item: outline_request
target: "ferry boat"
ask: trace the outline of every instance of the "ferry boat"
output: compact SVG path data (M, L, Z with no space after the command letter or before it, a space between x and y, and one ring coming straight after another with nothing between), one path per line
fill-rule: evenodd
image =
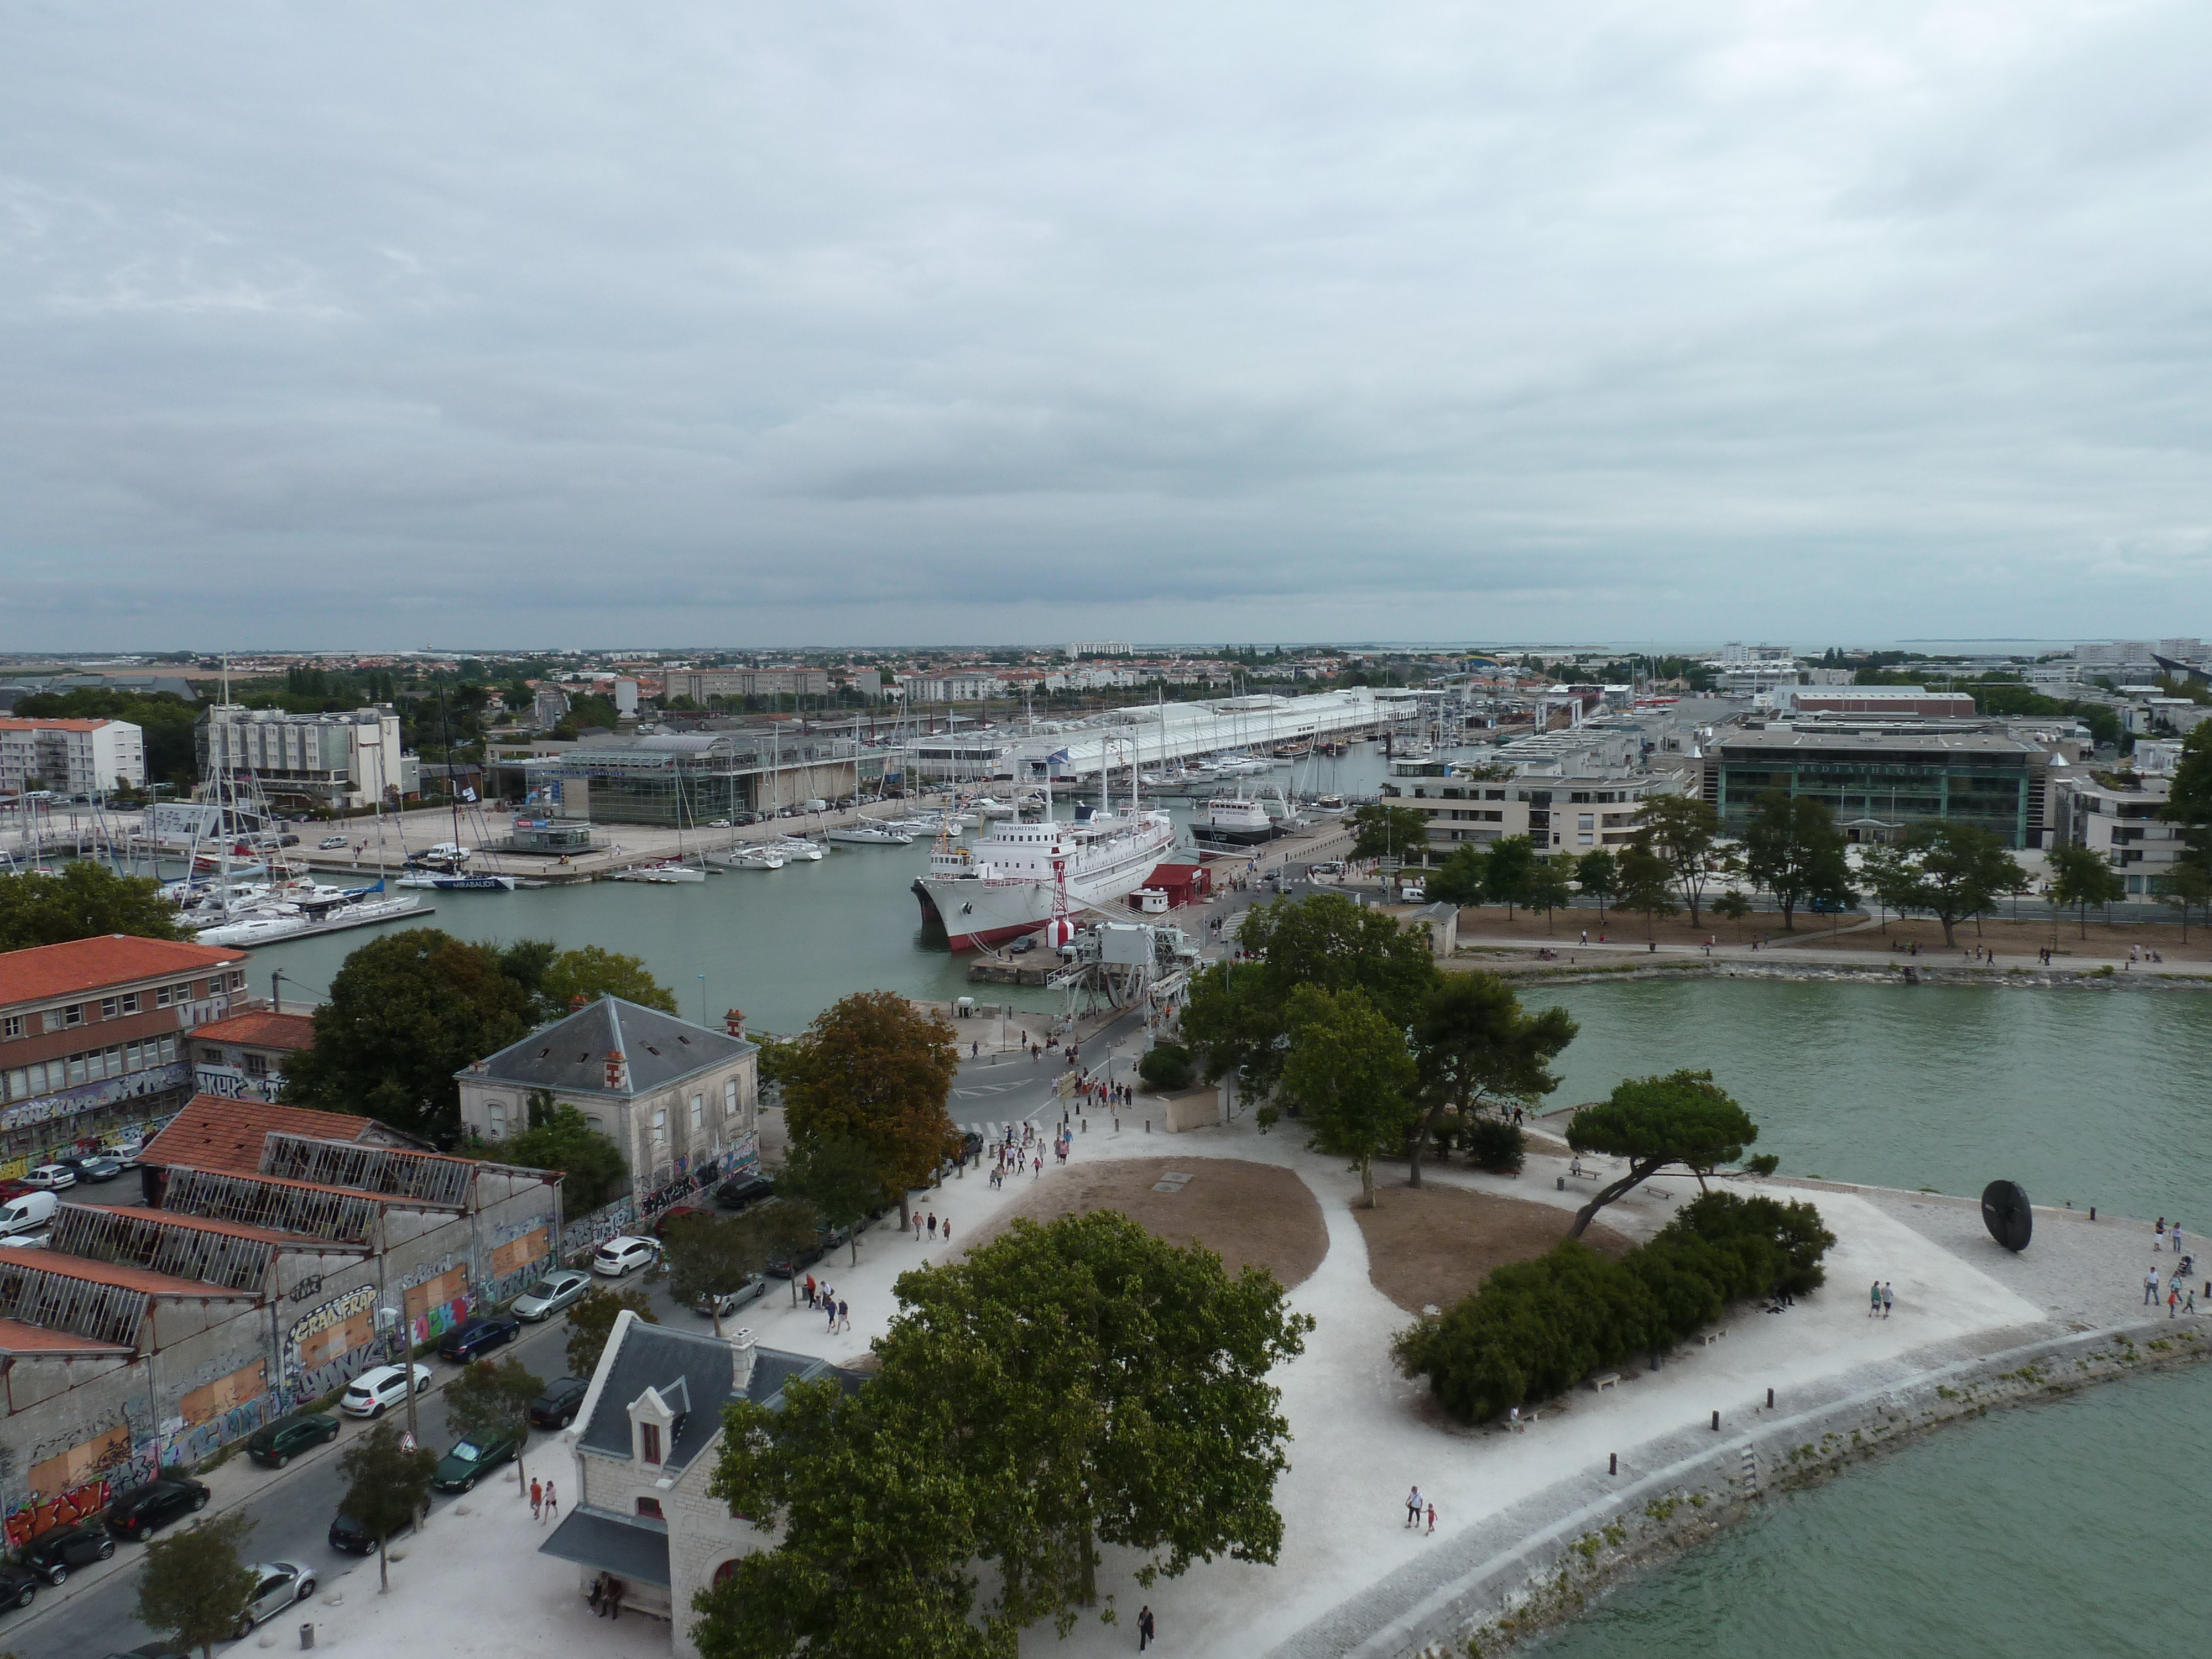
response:
M914 884L926 918L941 921L953 950L972 949L1032 932L1053 920L1057 887L1064 874L1069 908L1110 905L1144 885L1163 855L1175 846L1178 833L1167 812L1149 811L1067 820L1048 818L1040 823L1000 823L966 847L943 839L931 853L928 872Z
M1193 825L1194 838L1202 843L1251 846L1271 841L1285 832L1285 826L1271 816L1265 803L1240 794L1234 798L1217 798L1206 801Z

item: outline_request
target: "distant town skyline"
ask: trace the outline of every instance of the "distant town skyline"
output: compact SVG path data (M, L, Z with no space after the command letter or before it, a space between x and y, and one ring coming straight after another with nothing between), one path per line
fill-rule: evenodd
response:
M2212 108L2198 85L2212 14L2175 3L1613 10L1390 5L1330 14L1257 7L738 9L678 3L630 15L496 0L477 8L15 9L0 84L0 649L403 648L450 636L510 642L710 638L770 650L808 641L1663 638L2127 637L2154 614L2187 629L2212 569L2207 395Z

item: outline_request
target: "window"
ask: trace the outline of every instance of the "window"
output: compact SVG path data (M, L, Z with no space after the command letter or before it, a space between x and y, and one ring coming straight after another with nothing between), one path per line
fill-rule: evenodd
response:
M246 988L246 974L241 970L231 972L228 977L228 988L234 991L243 991Z
M201 1060L204 1064L219 1066L224 1063L223 1051L220 1048L206 1047L201 1049Z
M258 1078L265 1077L269 1072L266 1058L259 1054L248 1052L244 1056L244 1067L247 1075Z
M503 1139L506 1133L507 1118L507 1107L503 1103L495 1101L488 1103L489 1138L495 1140Z
M1577 830L1586 831L1595 829L1595 815L1589 812L1577 814Z
M641 1496L636 1498L636 1512L639 1516L663 1519L663 1510L659 1499L648 1496ZM657 1430L648 1425L644 1431L647 1436L657 1437ZM651 1461L659 1461L656 1455Z
M695 1131L703 1127L703 1115L704 1097L695 1093L690 1100L690 1126Z
M165 1064L175 1063L179 1059L180 1047L180 1039L174 1036L166 1036L160 1040L160 1060Z
M641 1455L644 1462L659 1464L661 1461L659 1425L649 1423L640 1424Z
M724 1109L726 1118L737 1116L738 1110L738 1086L737 1081L733 1079L726 1082L724 1088Z
M0 1017L0 1040L15 1040L22 1037L24 1034L23 1018L20 1016Z
M652 1133L655 1142L665 1142L667 1138L667 1114L665 1109L655 1109L652 1115Z

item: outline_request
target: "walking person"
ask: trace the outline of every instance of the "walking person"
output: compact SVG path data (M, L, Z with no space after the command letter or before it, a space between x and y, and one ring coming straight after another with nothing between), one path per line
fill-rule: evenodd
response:
M1437 1511L1432 1501L1426 1505L1426 1533L1432 1535L1436 1528Z
M533 1519L540 1518L543 1498L543 1487L539 1480L532 1479L530 1487L530 1504Z
M1894 1299L1893 1291L1890 1282L1885 1280L1881 1288L1882 1316L1886 1319L1889 1317L1893 1310Z
M842 1332L850 1332L849 1305L848 1302L841 1298L837 1304L837 1329Z
M1410 1528L1417 1526L1424 1503L1417 1485L1411 1489L1406 1501L1407 1516L1406 1527Z
M1146 1604L1140 1608L1137 1621L1140 1653L1145 1651L1156 1637L1155 1616Z
M544 1520L550 1521L557 1512L557 1499L555 1483L549 1480L545 1484L544 1493Z
M1881 1283L1875 1280L1871 1286L1869 1315L1869 1318L1879 1317L1881 1309Z
M2144 1305L2155 1305L2160 1285L2160 1274L2158 1269L2154 1265L2145 1276Z

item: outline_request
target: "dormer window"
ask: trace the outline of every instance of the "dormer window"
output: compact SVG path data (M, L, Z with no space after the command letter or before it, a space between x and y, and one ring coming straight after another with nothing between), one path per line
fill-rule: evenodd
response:
M647 1421L640 1424L640 1455L642 1461L650 1463L658 1464L662 1462L660 1426Z

